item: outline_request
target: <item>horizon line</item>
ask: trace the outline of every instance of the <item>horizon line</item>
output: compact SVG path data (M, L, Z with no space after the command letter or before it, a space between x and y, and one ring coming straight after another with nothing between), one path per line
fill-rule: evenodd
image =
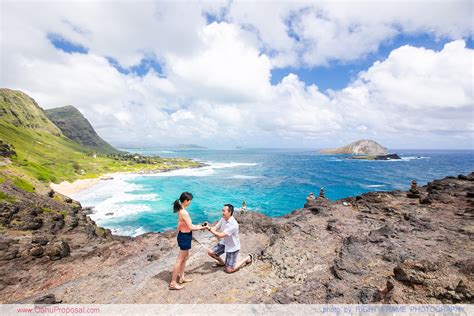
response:
M235 150L258 149L270 149L307 150L323 150L329 148L304 147L251 147L242 147L238 148L234 147L219 147L221 148L213 147L199 146L201 147L194 148L192 147L188 148L184 147L168 146L153 146L149 147L139 146L135 147L121 146L113 146L120 150L124 150L141 149L147 150L158 149L164 149L187 150ZM448 150L470 151L474 151L474 148L388 148L390 154L390 150L443 150L450 151Z

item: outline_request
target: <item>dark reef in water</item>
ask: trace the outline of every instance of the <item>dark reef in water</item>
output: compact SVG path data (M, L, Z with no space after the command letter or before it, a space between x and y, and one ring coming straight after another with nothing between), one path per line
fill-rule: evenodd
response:
M381 155L373 156L362 155L354 156L349 157L349 159L356 159L375 160L392 160L401 159L401 157L397 155L399 154L392 153L392 154Z

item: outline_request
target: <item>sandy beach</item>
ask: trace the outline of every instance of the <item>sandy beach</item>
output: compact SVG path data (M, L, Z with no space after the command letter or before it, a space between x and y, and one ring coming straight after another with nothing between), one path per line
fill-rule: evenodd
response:
M73 182L70 182L64 181L58 184L51 183L50 186L53 190L57 192L66 196L69 196L83 190L88 188L93 185L97 183L102 179L100 178L96 178L92 179L80 179Z
M101 181L111 179L116 176L122 173L112 173L110 174L106 174L101 176L97 178L87 179L80 179L70 182L64 181L58 184L52 183L50 185L51 188L57 192L66 196L70 196L81 191L86 189L96 184Z
M66 196L70 196L86 189L102 181L112 180L113 179L125 175L139 175L143 176L150 175L157 173L169 172L181 170L181 171L189 169L189 168L177 168L179 169L163 170L152 172L119 172L104 174L97 178L85 179L80 179L70 182L64 181L58 184L50 183L50 187L57 192ZM194 169L196 168L191 168L190 169ZM201 166L197 168L201 168Z

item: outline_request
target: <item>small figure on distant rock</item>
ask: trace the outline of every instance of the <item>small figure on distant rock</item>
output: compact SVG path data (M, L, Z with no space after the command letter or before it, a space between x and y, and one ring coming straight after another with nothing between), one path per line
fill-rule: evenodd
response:
M246 202L247 201L243 200L241 209L240 210L241 213L246 213L247 211Z
M309 202L310 204L310 202L315 200L315 197L313 192L311 192L306 199L308 204Z
M411 187L408 193L407 192L407 197L412 198L418 198L420 197L420 193L417 187L417 182L416 180L412 180L411 185Z
M320 198L325 198L325 192L324 187L321 187L319 195Z
M412 180L410 191L411 192L413 193L418 192L417 183L417 181L416 180Z

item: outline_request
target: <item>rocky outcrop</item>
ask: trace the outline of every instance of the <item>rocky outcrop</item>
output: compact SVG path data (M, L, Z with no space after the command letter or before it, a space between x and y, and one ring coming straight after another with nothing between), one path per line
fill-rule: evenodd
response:
M16 156L16 153L12 146L0 140L0 157L9 157Z
M36 267L40 269L54 261L59 261L76 254L78 250L113 241L110 231L98 227L85 214L78 202L66 203L67 198L56 193L42 194L20 190L10 183L7 179L0 187L2 194L0 201L0 262L2 269L0 276L0 290L9 286L11 280L23 280L27 282L30 278L21 277L22 273ZM98 231L105 232L99 235Z
M348 158L350 159L356 159L375 160L397 160L402 158L396 154L387 154L385 155L380 155L374 156L362 155L352 156Z
M34 303L35 304L57 304L62 302L57 300L54 294L49 294L35 300Z
M32 230L19 223L2 234L0 241L0 258L2 265L0 276L0 302L15 302L114 303L361 303L459 303L472 304L474 300L474 260L472 256L474 209L474 173L432 181L411 191L372 192L336 201L320 197L308 202L304 207L282 217L272 218L252 211L234 215L240 224L242 258L249 252L258 254L256 262L235 274L227 275L220 269L213 268L206 250L215 243L208 232L196 232L186 272L195 280L186 285L184 296L167 289L171 269L177 255L176 232L148 233L135 238L97 234L98 227L90 221L76 202L61 204L67 212L64 218L26 211L28 204L8 205L8 212L2 214L2 221L8 220L9 225L17 219L41 218L44 222L40 228ZM79 225L72 229L68 226L70 214L75 212ZM64 224L55 229L53 223L63 220ZM53 201L46 204L53 210ZM410 197L406 195L416 192L416 196ZM48 201L38 198L37 203Z
M474 286L472 277L474 260L469 249L472 245L474 214L473 200L468 193L474 188L473 173L467 176L451 177L431 182L415 189L420 195L416 200L399 191L389 192L375 192L334 202L316 199L313 204L300 211L298 217L292 218L292 226L304 233L298 233L292 228L292 233L271 237L277 247L271 246L266 249L266 260L272 263L278 277L289 281L267 302L293 303L378 303L472 303ZM297 258L297 264L280 264L284 257ZM301 252L310 257L310 261L300 266L305 259L299 258ZM323 268L315 274L312 269L322 263ZM324 212L311 212L312 209L320 209L322 203ZM431 204L424 204L422 199L429 199ZM300 251L300 245L304 245L305 251Z
M48 246L45 251L47 256L52 260L57 260L61 259L70 255L70 248L68 243L62 240L57 242L56 242L49 245Z
M378 155L374 157L374 160L394 160L401 159L401 157L399 155L395 154L387 154L385 155Z
M333 149L325 149L320 151L321 153L328 154L342 154L361 155L365 155L374 157L375 156L383 155L387 155L387 149L376 142L372 140L359 140L339 148Z

